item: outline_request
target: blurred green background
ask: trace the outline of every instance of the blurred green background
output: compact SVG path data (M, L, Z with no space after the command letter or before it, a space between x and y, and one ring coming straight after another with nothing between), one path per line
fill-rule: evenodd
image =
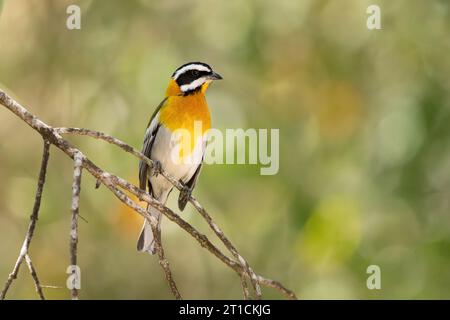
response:
M192 1L108 1L4 0L0 18L0 86L50 125L84 127L109 133L140 149L147 121L162 97L170 76L177 66L189 61L206 61L226 79L213 85L207 93L215 128L280 128L280 172L275 176L261 176L257 165L206 165L194 193L258 273L281 281L304 299L385 298L450 298L450 5L448 1L371 1L357 0L329 1ZM128 210L103 187L96 191L93 177L83 175L80 213L89 223L80 222L79 261L82 283L81 298L143 299L172 298L156 258L136 252L135 247L142 219ZM32 207L42 148L41 138L4 108L0 107L0 282L2 286L18 255ZM65 286L68 265L72 161L52 147L49 174L31 254L43 284ZM163 241L181 292L185 298L242 298L239 278L166 218L163 222ZM137 160L104 142L81 137L68 137L94 161L107 170L137 183ZM24 265L7 298L37 299L29 272ZM382 30L369 31L366 27L367 5L375 3L381 6ZM66 29L67 5L76 3L82 8L81 30ZM382 290L368 290L366 268L373 264L381 267ZM181 216L210 236L207 226L189 206ZM68 299L68 289L44 289L48 299ZM264 298L282 298L274 289L263 288ZM176 192L170 196L169 207L176 208Z

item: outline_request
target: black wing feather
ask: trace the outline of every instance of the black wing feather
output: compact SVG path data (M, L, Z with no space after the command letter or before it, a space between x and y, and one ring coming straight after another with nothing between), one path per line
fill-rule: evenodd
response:
M151 152L156 134L160 126L158 123L155 127L150 133L148 130L153 120L161 108L164 104L168 98L165 98L158 106L154 112L147 126L147 129L142 149L142 154L149 158L151 157ZM141 189L146 190L147 180L147 175L149 167L144 161L140 160L139 165L139 181ZM152 184L148 183L149 193L151 193L151 185Z

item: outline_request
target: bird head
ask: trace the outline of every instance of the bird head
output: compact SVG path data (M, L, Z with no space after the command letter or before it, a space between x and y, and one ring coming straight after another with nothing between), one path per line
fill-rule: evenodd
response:
M205 92L211 82L215 80L223 79L218 73L214 72L208 64L200 62L191 62L186 64L185 64L176 69L174 73L172 74L171 81L167 90L167 95L174 95L183 94L185 95L197 92Z

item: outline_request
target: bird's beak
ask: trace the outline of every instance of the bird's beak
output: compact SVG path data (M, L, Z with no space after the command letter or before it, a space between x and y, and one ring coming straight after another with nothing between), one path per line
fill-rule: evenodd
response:
M209 75L208 78L210 80L219 80L223 79L221 75L215 72L211 72L213 73Z

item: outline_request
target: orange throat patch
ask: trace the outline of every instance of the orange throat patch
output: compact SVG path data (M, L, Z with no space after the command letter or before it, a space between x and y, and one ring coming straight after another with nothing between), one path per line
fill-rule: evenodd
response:
M202 134L206 131L211 128L211 120L208 105L205 96L205 92L209 84L210 83L204 83L200 91L187 95L183 95L175 81L171 79L166 94L168 97L167 101L160 111L160 116L159 120L164 126L172 131L179 129L186 129L190 132L194 133L194 126L195 122L201 122Z

